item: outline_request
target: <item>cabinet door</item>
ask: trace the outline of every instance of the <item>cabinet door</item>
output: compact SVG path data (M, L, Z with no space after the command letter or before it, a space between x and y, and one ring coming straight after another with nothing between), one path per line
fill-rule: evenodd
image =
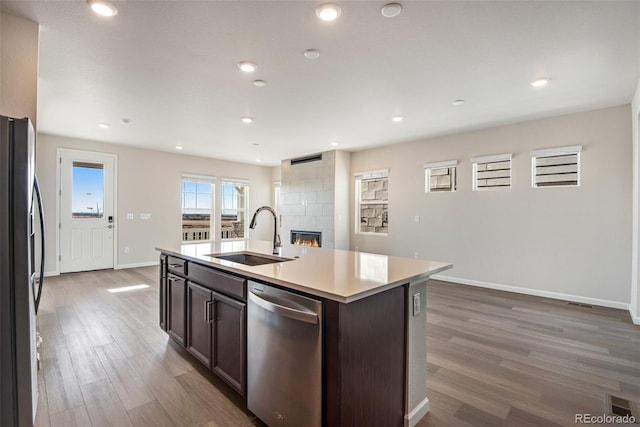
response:
M213 299L211 291L192 282L188 282L187 287L187 337L186 348L191 353L207 367L211 367L212 328L211 323L213 315Z
M168 274L167 279L167 332L174 340L184 346L185 344L185 318L186 312L185 308L186 292L186 280L172 274Z
M167 324L166 322L167 316L167 256L166 255L160 255L160 267L159 294L159 325L163 330L167 331Z
M211 369L239 392L244 397L246 389L246 331L245 321L246 304L217 293L213 292L214 303L213 322L213 349Z

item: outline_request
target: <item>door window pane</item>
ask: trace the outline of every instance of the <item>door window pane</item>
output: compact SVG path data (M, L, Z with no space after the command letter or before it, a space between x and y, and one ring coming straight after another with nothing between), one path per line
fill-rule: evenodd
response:
M73 162L72 171L72 218L103 218L104 214L104 165L84 162Z

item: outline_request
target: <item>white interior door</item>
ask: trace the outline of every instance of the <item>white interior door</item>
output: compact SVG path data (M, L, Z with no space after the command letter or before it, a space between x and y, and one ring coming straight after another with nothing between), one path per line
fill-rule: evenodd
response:
M115 226L114 209L115 155L72 150L60 150L60 269L62 273L71 272L114 268L114 230Z

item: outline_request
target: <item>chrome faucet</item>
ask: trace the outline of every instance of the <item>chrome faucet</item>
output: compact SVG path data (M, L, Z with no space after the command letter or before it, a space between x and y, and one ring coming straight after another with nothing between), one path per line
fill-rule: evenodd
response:
M271 207L267 206L263 206L258 208L254 214L252 218L251 222L249 226L250 229L254 229L257 224L256 218L259 213L264 210L268 211L273 215L274 219L274 227L273 250L273 254L279 255L279 248L282 247L280 237L277 231L277 216L275 211Z

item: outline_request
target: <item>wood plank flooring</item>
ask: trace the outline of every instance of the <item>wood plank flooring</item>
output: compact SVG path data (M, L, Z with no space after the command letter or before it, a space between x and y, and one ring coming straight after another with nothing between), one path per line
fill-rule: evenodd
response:
M427 301L428 391L431 411L417 426L559 426L575 425L575 414L584 413L595 415L605 415L605 394L609 393L640 402L640 327L633 325L628 312L600 307L590 308L570 305L566 302L435 281L428 283Z
M419 427L473 426L543 426L574 425L575 413L604 414L605 392L640 401L640 327L632 325L628 312L598 307L586 308L573 306L563 302L435 281L430 281L427 294L428 326L428 392L431 412L419 423ZM263 425L248 412L239 398L184 350L170 340L158 326L158 267L68 274L47 278L37 321L42 336L39 407L36 426L207 426L214 427ZM150 288L111 294L107 289L146 283Z

